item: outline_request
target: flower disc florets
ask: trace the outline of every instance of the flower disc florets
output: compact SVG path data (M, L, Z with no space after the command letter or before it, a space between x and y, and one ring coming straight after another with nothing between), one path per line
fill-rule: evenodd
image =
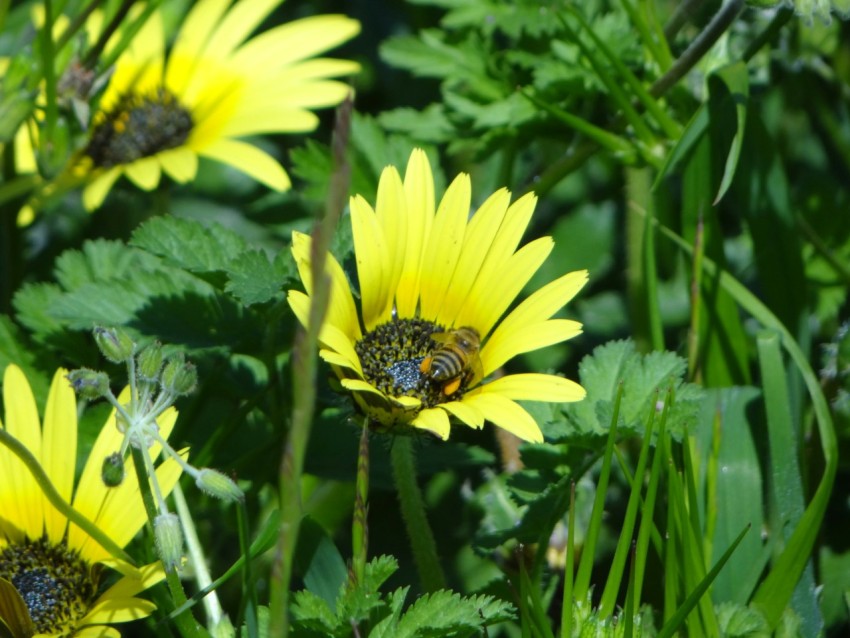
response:
M132 93L123 96L95 125L91 140L84 151L96 167L107 168L127 164L138 159L151 156L161 151L179 147L186 141L193 127L192 116L169 91L161 87L151 94L143 95Z
M25 602L37 634L66 634L66 628L75 626L75 622L85 615L95 598L97 584L92 579L92 571L89 565L63 544L53 545L42 539L7 546L0 551L0 577L10 582L17 590Z
M454 399L458 393L462 394L466 389L466 382L462 383L459 389L449 397L444 393L442 384L435 382L420 370L420 366L424 358L433 352L437 345L431 338L432 334L445 331L443 327L424 319L395 319L380 325L362 337L355 345L355 351L360 359L365 379L389 397L409 396L419 399L426 409Z

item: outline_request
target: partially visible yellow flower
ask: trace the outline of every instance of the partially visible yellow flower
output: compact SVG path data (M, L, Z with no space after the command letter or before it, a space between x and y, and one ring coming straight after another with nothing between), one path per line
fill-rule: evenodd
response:
M162 12L155 10L120 59L93 119L91 137L76 172L91 179L82 196L86 209L98 208L119 176L125 175L138 187L149 191L158 185L163 171L180 184L195 178L199 155L228 164L279 192L290 187L290 180L281 165L267 153L239 138L256 134L309 132L316 128L319 119L309 109L338 105L349 93L349 86L332 78L351 75L360 69L355 62L313 57L346 41L359 32L359 22L340 15L327 15L307 18L273 28L248 40L254 30L282 0L241 0L231 5L228 0L201 0L190 10L166 60Z
M5 625L14 638L30 638L35 635L89 637L102 636L118 638L119 632L108 625L150 616L156 605L135 596L165 577L160 563L136 568L114 557L52 506L27 468L12 452L0 444L0 626ZM61 369L54 376L41 425L32 391L22 371L14 365L7 367L3 379L4 421L0 424L35 456L62 497L122 548L136 535L146 519L135 473L129 460L127 476L119 486L106 488L101 477L102 460L120 448L124 435L117 429L114 410L99 434L75 490L74 482L77 448L77 401ZM169 494L181 474L181 467L172 459L164 461L157 470L160 486ZM172 408L159 419L162 436L167 437L176 421L176 412ZM104 566L117 570L122 577L109 588L102 590ZM150 451L158 454L158 446Z
M517 401L563 402L580 400L586 393L576 382L550 374L514 374L480 383L515 356L570 339L581 332L580 322L553 317L587 282L587 271L571 272L541 288L510 310L514 301L550 253L555 243L546 236L517 249L534 211L536 197L529 193L511 204L511 193L504 188L491 195L470 218L471 186L469 175L461 174L451 184L437 207L431 168L423 150L412 151L403 182L395 167L387 167L381 175L375 209L359 195L351 199L350 206L360 297L359 311L340 263L328 255L327 270L332 282L329 308L320 333L321 357L329 363L373 425L388 429L422 428L446 439L450 432L450 418L479 429L487 420L527 441L543 441L542 432L533 418ZM476 371L474 348L469 356L450 356L463 371L450 381L435 379L425 361L447 346L440 344L461 328L473 328L480 339L480 370ZM310 271L310 237L294 232L292 250L307 293L291 290L287 299L300 322L307 325L312 287Z

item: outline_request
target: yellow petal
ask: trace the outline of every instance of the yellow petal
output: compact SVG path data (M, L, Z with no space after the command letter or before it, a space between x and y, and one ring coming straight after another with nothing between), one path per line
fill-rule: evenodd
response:
M505 318L500 324L499 329L513 330L519 327L534 324L549 319L575 296L587 282L588 276L586 269L569 273L549 283L533 293Z
M195 178L198 166L198 158L195 152L184 146L161 152L156 156L161 164L163 170L175 181L179 183L185 183Z
M126 175L132 181L141 189L147 191L153 190L159 183L161 171L159 162L155 156L140 159L126 165L124 169Z
M420 316L427 320L435 320L441 308L460 256L471 202L471 184L469 176L462 173L456 177L446 192L437 211L424 253L420 286Z
M156 609L156 605L149 601L137 598L108 598L102 597L91 607L86 615L78 622L78 626L108 624L124 622L135 620L149 616Z
M360 290L363 322L367 331L373 330L377 324L388 319L384 315L390 297L389 280L388 247L374 212L362 196L357 195L350 200L351 221Z
M458 314L455 324L459 326L468 325L476 327L482 336L488 333L546 259L555 245L551 237L542 237L522 247L518 252L511 256L498 268L491 268L479 275L466 302Z
M328 14L306 18L288 23L269 30L259 35L246 44L234 55L233 62L235 66L242 68L254 68L277 69L319 54L344 42L356 35L360 29L359 22L344 16Z
M519 405L507 397L492 393L484 392L482 386L464 396L462 401L478 409L488 421L526 441L533 442L543 442L543 434L531 415Z
M35 627L31 618L27 605L15 587L6 579L0 577L0 621L4 630L8 628L10 636L17 637L30 637L35 633ZM6 630L3 635L7 635Z
M232 139L219 139L199 151L200 155L205 156L231 166L273 189L279 191L287 190L291 185L289 178L281 165L271 156L264 151L250 144Z
M289 83L303 82L309 80L353 75L360 71L360 65L355 61L326 58L315 58L309 60L305 60L296 65L286 67L275 72L275 76L282 82Z
M3 445L0 461L5 471L0 492L0 501L4 506L1 516L13 525L17 525L21 531L31 539L39 539L43 531L43 511L44 497L37 483L30 472L16 456ZM28 382L22 370L14 365L9 365L6 369L3 382L3 397L5 408L5 430L28 449L38 461L42 462L42 433L36 404Z
M441 409L437 408L422 410L410 424L414 427L427 430L435 434L445 441L449 438L450 430L450 424L447 413Z
M436 319L437 325L448 326L453 324L461 308L468 298L473 284L477 277L510 204L510 192L503 188L491 195L477 211L468 223L459 260L442 305Z
M230 4L230 0L202 0L194 5L183 21L183 25L170 54L166 75L166 84L178 95L182 95L185 83L191 73L191 68L182 68L174 64L174 60L194 60L199 58L201 52L205 47L215 27Z
M260 24L282 0L241 0L234 4L220 22L216 30L209 39L208 44L204 51L204 57L216 59L224 59L232 54Z
M360 338L361 334L359 319L351 291L351 286L345 273L341 266L333 256L329 254L326 257L326 271L331 279L331 291L328 309L325 321L339 328L350 340L355 341ZM311 236L293 231L292 240L292 253L301 278L308 295L312 293L312 277L310 264L311 252ZM302 325L306 325L306 313L302 319Z
M585 397L586 392L582 386L571 380L553 375L534 373L524 373L505 376L483 385L480 389L480 394L497 394L512 400L540 401L549 402L569 402L581 400Z
M405 194L402 180L395 167L390 166L383 172L379 182L376 200L376 213L387 247L387 277L389 292L387 303L380 313L383 322L390 319L402 271L404 265L407 239L407 214Z
M121 636L119 631L107 625L89 625L78 629L73 634L74 638L120 638Z
M59 368L54 376L45 409L42 452L44 469L60 496L69 504L72 499L77 447L77 407L75 395L66 377L67 371ZM63 538L67 524L67 519L45 500L44 525L48 539L57 546Z
M220 135L227 137L235 137L260 134L307 132L314 130L319 125L319 119L315 114L301 108L292 107L278 103L273 105L263 105L250 102L246 99L241 108L230 117L222 129Z
M104 599L111 598L115 599L130 598L156 584L164 580L165 576L164 570L160 561L155 562L137 569L137 575L133 577L124 577L106 590L101 597Z
M433 219L435 202L433 174L426 154L420 149L415 149L410 156L404 180L404 188L407 205L407 219L405 260L396 295L397 312L399 318L410 318L415 316L419 297L421 266L425 246L430 235L430 230ZM379 217L384 213L378 211Z
M100 207L109 191L122 172L121 168L117 167L113 167L98 175L86 186L83 192L83 203L86 210L92 211Z
M560 319L553 319L537 323L517 326L516 329L502 330L501 324L496 330L480 352L484 376L488 375L515 356L565 341L582 333L582 324L576 321Z
M484 415L474 406L462 401L453 401L446 403L440 404L440 407L467 425L474 428L479 429L484 425Z

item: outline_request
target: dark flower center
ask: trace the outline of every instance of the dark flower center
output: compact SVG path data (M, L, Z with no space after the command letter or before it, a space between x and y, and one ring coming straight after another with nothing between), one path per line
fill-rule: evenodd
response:
M439 346L431 337L433 333L442 332L445 328L421 319L393 319L364 335L354 346L360 361L366 381L390 397L407 396L419 398L426 409L455 399L466 390L466 381L462 382L459 389L448 397L443 391L444 384L434 380L419 370L423 359L433 353Z
M179 103L178 99L164 88L159 88L155 93L144 95L130 93L122 97L112 109L104 114L94 127L91 139L84 153L91 158L96 167L107 168L129 163L184 144L193 126L191 114Z
M86 614L95 598L96 588L89 565L79 557L78 552L70 551L64 544L54 545L45 539L6 546L0 553L0 577L10 582L20 594L28 609L37 633L46 633L69 635L74 631L76 622Z

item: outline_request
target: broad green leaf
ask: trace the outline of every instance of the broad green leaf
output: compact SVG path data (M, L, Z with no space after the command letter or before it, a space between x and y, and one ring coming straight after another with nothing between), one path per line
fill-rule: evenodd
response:
M711 559L716 561L745 526L752 525L754 529L760 529L766 524L762 503L764 486L753 430L761 426L758 404L761 394L756 388L724 388L710 391L701 411L693 434L702 490L708 500L703 507L708 533L713 535L706 539L707 546L714 549ZM716 601L744 604L748 601L763 569L767 554L758 534L750 534L742 540L735 557L717 577L713 586L713 596Z
M332 541L322 527L308 516L302 520L295 554L296 570L302 575L306 588L313 594L322 598L333 613L337 595L349 576L344 560Z
M139 227L134 233L129 245L141 248L162 258L167 262L193 272L211 272L223 270L230 261L238 257L247 250L246 242L240 236L217 224L206 226L200 222L172 217L155 217Z

